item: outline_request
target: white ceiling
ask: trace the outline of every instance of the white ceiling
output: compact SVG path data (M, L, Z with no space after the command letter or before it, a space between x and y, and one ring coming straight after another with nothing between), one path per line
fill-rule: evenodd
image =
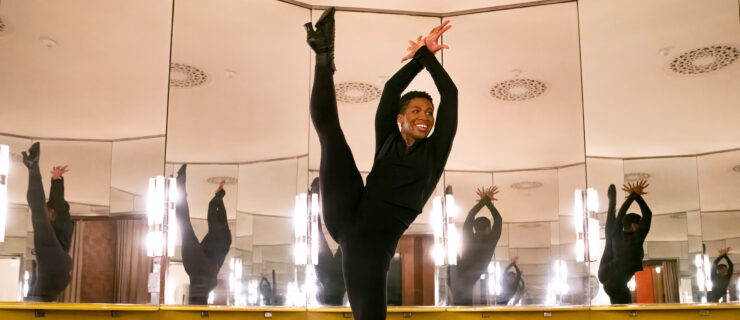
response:
M164 134L167 94L171 1L148 1L144 0L120 1L72 0L68 1L4 0L0 5L0 16L10 27L10 32L0 34L0 117L3 123L1 132L37 137L113 139ZM59 46L47 49L40 40L43 36L54 40Z
M668 69L669 62L683 53L702 47L723 44L740 48L740 20L738 16L738 0L701 1L697 0L641 0L609 1L579 0L582 52L587 156L631 157L692 154L740 147L740 131L736 125L740 115L740 60L723 69L694 76L677 75ZM661 48L670 48L666 57L660 53Z

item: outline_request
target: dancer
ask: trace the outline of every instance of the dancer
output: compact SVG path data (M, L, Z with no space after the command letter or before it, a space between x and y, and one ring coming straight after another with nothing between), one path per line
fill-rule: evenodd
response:
M469 212L463 225L462 233L463 241L462 252L457 261L457 265L449 278L453 296L454 305L472 305L473 301L472 292L475 284L487 270L502 231L502 217L491 201L497 200L494 196L499 192L496 186L488 188L481 188L477 190L478 202ZM484 206L488 208L492 215L494 222L492 227L489 218L483 217L475 218L476 215Z
M719 249L719 256L714 261L711 270L711 280L713 284L713 287L711 291L707 293L707 298L708 302L719 302L721 298L725 297L734 270L734 265L728 256L728 254L731 248ZM728 264L719 264L723 258ZM725 302L730 302L725 298L724 303Z
M72 261L68 253L74 228L69 212L70 207L64 198L64 189L63 174L68 172L67 166L54 166L51 172L52 178L49 202L45 202L45 198L39 166L40 150L40 145L38 141L29 148L28 152L22 152L23 162L29 171L27 201L31 211L34 240L34 249L37 262L37 266L31 288L25 300L49 302L54 301L70 282L71 278Z
M421 211L423 206L433 192L445 166L457 128L457 88L433 54L446 46L438 44L439 37L451 27L446 22L435 28L424 38L420 38L409 47L411 61L387 81L378 108L375 121L376 145L374 163L365 186L340 126L333 81L334 63L333 59L334 41L334 8L330 8L318 19L315 31L309 22L306 26L308 43L316 53L315 77L310 104L311 117L321 145L320 184L324 222L329 233L341 247L343 271L348 296L355 320L386 319L386 279L389 266L400 237ZM430 73L441 95L437 126L433 135L427 138L434 123L432 100L427 93L413 91L402 96L400 95L416 75L424 68ZM401 133L397 130L400 121Z
M521 289L519 288L523 289L524 284L521 277L521 272L517 265L518 257L514 257L504 271L504 273L506 276L505 281L502 286L502 292L496 296L495 300L495 304L500 305L507 305L514 295ZM510 270L514 267L514 271Z
M223 187L226 181L222 181L216 191L215 195L209 203L207 216L209 231L200 243L196 236L190 220L186 189L186 173L187 165L183 164L179 170L176 178L179 197L176 202L176 213L177 221L181 234L183 266L190 279L189 296L189 305L207 305L209 293L218 285L217 275L223 264L230 247L232 240L223 199L225 192Z
M643 244L651 225L652 212L641 196L647 193L643 190L648 186L646 180L641 180L636 183L625 184L622 189L629 194L615 218L614 213L616 206L616 188L611 184L608 190L609 204L605 229L605 235L606 239L605 248L599 267L598 276L612 304L628 304L632 302L632 296L627 284L636 272L643 269L642 260L644 256ZM642 217L634 213L625 214L634 200L637 202L642 213Z

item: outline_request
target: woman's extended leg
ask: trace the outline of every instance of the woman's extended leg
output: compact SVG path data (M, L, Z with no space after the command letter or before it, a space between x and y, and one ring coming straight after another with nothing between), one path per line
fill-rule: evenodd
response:
M330 235L337 241L340 237L358 206L364 189L364 184L360 173L356 166L352 153L347 143L339 122L333 77L333 53L334 21L333 8L326 11L317 22L315 32L308 26L308 42L317 53L313 87L310 102L310 114L321 144L320 185L324 222Z

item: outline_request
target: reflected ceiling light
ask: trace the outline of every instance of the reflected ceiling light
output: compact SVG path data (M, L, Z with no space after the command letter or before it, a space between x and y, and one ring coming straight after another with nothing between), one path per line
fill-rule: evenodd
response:
M490 94L497 99L507 101L520 101L534 98L544 93L547 88L546 84L541 81L527 78L518 78L516 79L508 80L498 83L490 90Z
M220 185L221 181L225 181L225 185L231 185L235 184L239 181L236 177L224 176L214 176L206 179L207 182L213 184Z
M202 70L190 65L179 63L171 63L170 70L170 85L174 87L180 87L182 88L199 86L207 82L209 78L207 74Z
M338 102L349 103L366 103L378 99L381 94L381 90L374 85L366 83L356 82L344 82L336 84L335 89L336 95L336 99Z
M510 186L512 189L521 190L535 189L543 186L543 183L536 181L522 181L524 182L519 182L511 184Z
M627 182L636 182L640 180L647 180L651 178L651 174L643 172L634 172L632 173L628 173L624 174L624 181Z
M40 37L39 40L42 44L43 45L48 48L53 48L59 46L58 42L48 37Z
M676 73L685 74L699 74L714 71L728 66L740 57L740 51L735 47L720 45L715 45L696 49L682 54L673 60L670 64L670 69Z
M740 172L740 165L737 165L733 167L732 170L736 172Z

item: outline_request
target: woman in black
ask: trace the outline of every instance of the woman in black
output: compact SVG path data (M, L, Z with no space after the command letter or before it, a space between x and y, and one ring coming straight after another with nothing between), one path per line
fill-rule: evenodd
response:
M463 240L462 252L457 261L457 265L452 273L454 278L450 282L453 295L454 305L473 305L472 292L475 284L487 270L502 231L502 217L491 201L498 200L493 197L498 193L497 186L487 188L482 188L477 191L480 200L469 212L464 223L462 232ZM494 223L492 228L489 218L484 217L474 218L484 206L488 208L492 215Z
M457 128L457 88L432 53L443 49L437 42L442 33L451 27L446 22L435 28L423 39L419 38L409 49L411 61L386 82L375 118L376 147L374 163L365 185L340 127L333 80L334 8L330 8L318 19L315 31L310 23L306 24L307 41L316 53L315 75L310 104L311 117L321 145L320 184L324 222L329 233L341 247L343 255L342 262L346 288L355 319L386 319L386 275L399 238L420 212L433 191L444 169ZM434 135L427 137L434 123L433 108L429 94L416 92L400 95L416 75L425 68L429 71L441 96ZM399 121L402 129L398 131Z
M506 305L519 290L521 287L523 290L523 282L521 276L521 272L517 264L518 257L515 257L503 272L506 276L505 280L502 286L502 292L496 296L495 304L500 305ZM514 267L514 271L510 270Z
M223 188L225 181L221 181L215 195L209 203L207 218L209 230L203 240L199 242L191 225L187 200L186 185L186 171L187 165L183 164L179 170L176 178L179 197L176 202L176 214L178 226L181 232L182 242L181 250L184 268L190 278L189 297L189 305L208 305L208 295L218 284L217 276L231 245L232 240L223 199L225 192Z
M62 175L68 171L67 166L52 168L52 184L48 203L46 203L39 166L40 146L37 141L29 148L28 152L22 152L23 162L29 171L27 201L31 211L34 234L34 247L37 263L37 267L31 287L25 300L50 302L55 301L58 295L64 290L71 280L72 261L68 253L74 228L69 212L70 206L64 199L64 185Z
M728 256L730 249L729 247L724 249L719 250L719 256L714 261L711 270L711 279L713 286L711 291L707 295L707 302L719 302L721 298L725 297L726 295L729 284L734 271L734 265ZM727 265L719 263L723 259L726 261ZM726 300L723 302L730 302Z
M636 272L643 269L642 260L644 256L643 244L651 225L652 213L642 196L647 193L643 191L648 185L646 181L642 180L634 184L630 183L623 186L623 190L629 194L615 218L614 213L616 206L616 188L611 184L608 190L609 204L605 229L605 246L598 272L598 276L612 304L628 304L632 302L632 296L627 284ZM642 217L634 213L625 214L634 200L637 202L642 213Z

